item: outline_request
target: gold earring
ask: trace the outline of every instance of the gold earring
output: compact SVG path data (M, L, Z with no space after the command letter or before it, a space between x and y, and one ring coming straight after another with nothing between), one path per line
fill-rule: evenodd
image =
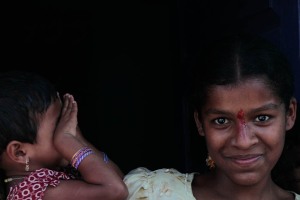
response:
M216 168L215 167L215 163L213 159L212 159L210 155L209 154L206 160L206 164L209 168L210 169Z
M29 159L30 158L26 157L25 166L25 171L29 171L30 170L29 163Z

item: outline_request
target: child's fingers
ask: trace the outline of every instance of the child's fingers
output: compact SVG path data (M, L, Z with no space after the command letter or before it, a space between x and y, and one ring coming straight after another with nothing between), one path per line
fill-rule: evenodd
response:
M68 108L69 104L69 94L65 94L63 98L63 102L62 115L64 115Z
M74 100L72 103L71 113L77 115L78 107L77 102Z
M75 101L73 96L69 94L66 94L64 98L65 100L62 113L62 117L63 115L64 117L69 119L70 120L75 120L77 124L77 115L78 109L77 102Z
M74 102L74 98L73 96L69 94L65 94L64 96L64 100L62 112L62 115L69 115L70 113L71 112L72 112L74 105L73 106Z

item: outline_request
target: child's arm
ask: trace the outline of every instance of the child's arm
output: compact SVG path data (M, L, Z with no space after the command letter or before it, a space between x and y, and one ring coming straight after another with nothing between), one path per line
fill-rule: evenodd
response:
M103 199L107 200L112 199L126 199L128 193L127 188L122 179L123 175L117 166L111 161L106 161L103 153L102 153L85 140L77 127L77 113L78 111L77 104L74 100L72 95L66 94L64 98L63 106L60 120L57 125L54 137L54 144L57 149L65 159L71 162L74 158L73 156L81 149L85 147L91 148L93 152L85 157L78 156L82 158L81 162L77 162L76 165L79 163L78 169L84 181L74 180L68 180L62 181L56 188L48 187L45 193L44 199L76 199Z
M97 154L101 154L103 156L105 152L103 152L99 151L96 147L86 140L82 135L82 133L79 127L80 126L77 126L76 133L76 137L86 145L84 146L88 146L93 149L94 152L97 152ZM106 163L111 166L110 167L110 168L116 171L122 179L124 178L124 174L123 173L117 165L111 160L108 160L110 161ZM108 156L107 158L109 159Z

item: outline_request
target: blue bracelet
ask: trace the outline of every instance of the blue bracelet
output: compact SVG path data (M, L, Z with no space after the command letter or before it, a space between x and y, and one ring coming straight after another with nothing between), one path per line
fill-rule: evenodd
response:
M108 163L109 159L106 153L102 152L103 154L103 159L105 163Z

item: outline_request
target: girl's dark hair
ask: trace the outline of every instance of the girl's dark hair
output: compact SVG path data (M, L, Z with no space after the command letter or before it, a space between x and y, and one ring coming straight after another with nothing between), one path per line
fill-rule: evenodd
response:
M199 54L199 58L194 66L194 84L193 103L199 110L206 100L206 96L208 91L211 86L222 85L236 84L248 78L262 78L274 93L277 96L288 106L291 98L294 92L294 81L291 69L288 61L278 48L265 39L257 36L242 34L231 36L229 36L213 43L207 48L205 48L205 53Z

